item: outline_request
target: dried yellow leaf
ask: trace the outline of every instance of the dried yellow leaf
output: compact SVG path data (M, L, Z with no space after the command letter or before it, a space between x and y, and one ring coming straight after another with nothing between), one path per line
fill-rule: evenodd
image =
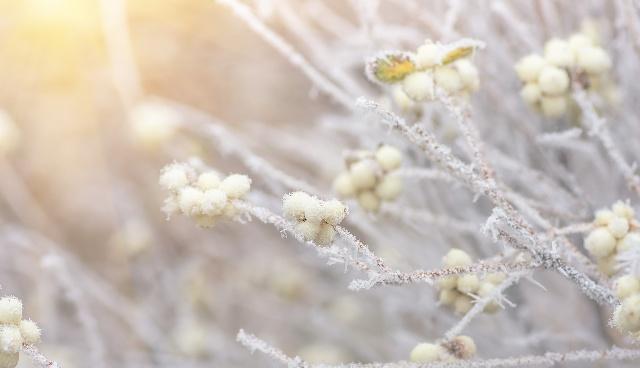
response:
M392 83L400 81L407 75L414 72L416 69L415 64L405 55L390 54L374 60L373 73L378 81L386 83Z
M443 57L442 62L443 64L447 64L459 59L462 58L469 56L473 52L474 48L472 47L459 47L461 48L457 48L450 51Z

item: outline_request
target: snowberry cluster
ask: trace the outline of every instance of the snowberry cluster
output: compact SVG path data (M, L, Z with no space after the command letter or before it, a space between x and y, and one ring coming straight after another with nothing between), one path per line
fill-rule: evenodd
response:
M504 280L506 275L502 273L491 273L482 278L474 274L452 275L441 278L438 282L439 294L439 302L443 305L453 308L456 313L461 315L467 313L472 307L473 296L477 296L483 298L489 296L496 286ZM446 255L443 259L444 267L450 268L457 267L465 267L472 264L472 259L467 253L459 249L453 248ZM489 313L494 313L498 311L500 307L497 301L492 301L484 307L484 312Z
M476 353L476 346L472 338L463 335L461 336L457 336L450 341L444 342L440 344L430 343L420 343L414 347L410 354L410 358L411 362L418 363L447 362L451 362L459 359L466 360L472 358Z
M525 102L548 117L559 117L564 115L569 107L571 78L577 78L587 89L607 94L611 92L612 86L607 74L611 66L611 59L605 50L597 45L597 41L590 32L580 32L572 35L567 39L554 38L546 42L544 49L544 57L534 53L524 57L516 64L515 69L519 78L524 84L521 90L520 94Z
M18 146L20 142L20 137L21 135L16 124L9 114L1 110L0 111L0 155L4 155L9 153L15 150Z
M366 70L369 79L378 83L393 85L392 96L396 104L405 110L415 108L415 102L430 101L436 99L436 90L440 89L449 95L467 96L479 88L479 81L478 70L469 59L475 49L484 45L474 40L462 40L453 44L445 45L428 40L413 53L405 52L386 52L378 55L368 62Z
M221 180L218 174L212 171L203 172L199 174L192 166L182 163L174 163L163 168L159 181L160 185L170 192L170 196L166 199L163 209L168 216L178 213L194 218L199 226L208 228L213 226L220 217L232 218L237 215L237 210L232 201L243 198L250 191L251 179L244 175L232 174Z
M379 208L382 201L391 201L397 198L402 190L402 180L392 172L401 166L402 154L398 149L388 145L382 145L374 152L362 150L349 155L346 159L347 170L336 177L333 184L335 192L342 197L355 197L362 208L367 211L376 212Z
M40 341L41 332L38 326L32 320L22 320L22 311L23 309L21 300L12 296L4 297L0 298L0 368L15 368L19 359L19 352L24 344L34 344Z
M338 200L334 199L327 201L321 200L304 192L299 191L285 195L283 199L283 211L286 217L292 220L296 221L295 232L307 241L312 241L319 245L328 245L332 243L336 232L335 228L345 217L347 213L347 207Z
M640 338L640 278L634 275L626 275L617 279L614 286L616 295L623 303L616 308L614 315L614 324L622 331L633 334L636 338Z
M130 119L132 126L132 131L135 141L145 148L150 149L155 149L167 142L174 136L181 120L181 116L176 110L165 104L155 101L143 101L134 107L130 113Z
M639 249L640 245L640 232L638 232L639 225L638 221L634 217L634 209L622 201L618 201L609 209L603 209L596 212L594 223L595 228L585 238L584 245L587 250L593 257L597 259L600 271L609 276L613 275L616 271L616 256L633 248Z

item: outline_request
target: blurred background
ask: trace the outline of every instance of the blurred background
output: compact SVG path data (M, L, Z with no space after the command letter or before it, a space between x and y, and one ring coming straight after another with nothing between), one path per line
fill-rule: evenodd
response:
M550 157L530 147L532 134L555 130L521 103L512 64L552 35L566 36L587 19L595 20L616 63L615 76L623 93L620 110L610 112L624 122L636 118L636 112L624 114L640 97L637 82L619 77L638 72L631 37L615 25L624 23L626 2L518 1L325 1L253 0L229 7L211 0L0 0L0 108L13 128L6 128L0 161L0 283L3 293L22 298L26 315L43 327L42 351L65 367L251 367L271 365L267 358L251 354L234 341L241 327L310 362L403 361L416 343L436 339L460 317L437 305L437 294L427 284L352 292L347 286L359 273L343 266L330 266L312 250L256 221L245 224L227 222L207 230L180 216L167 221L160 209L166 195L157 184L160 169L168 163L196 158L220 171L246 173L253 178L254 200L278 213L280 196L294 189L264 173L254 156L330 195L332 178L343 169L342 151L385 143L408 146L403 140L323 92L290 57L278 51L230 8L249 9L256 20L284 37L318 71L352 99L363 95L392 107L389 91L367 81L363 73L365 60L381 49L414 49L427 38L448 43L464 36L482 39L489 47L475 59L481 72L482 92L472 100L482 133L498 148L506 178L519 190L534 192L504 157L509 157L560 182L558 171L548 170ZM405 270L439 267L441 256L454 245L482 259L503 249L477 232L492 208L465 189L442 182L409 184L399 204L441 216L426 221L365 213L354 206L347 225L393 266ZM606 326L607 313L581 295L570 282L543 270L535 276L548 290L525 281L508 294L517 306L494 316L480 316L466 332L475 338L482 358L587 348L602 349L619 339ZM541 194L539 200L557 200L565 223L589 219L594 209L626 196L624 179L611 177L611 167L575 152L550 152L551 159L574 169L589 198L583 202ZM440 111L417 116L404 112L409 121L428 120L439 137L456 147L456 135ZM156 106L155 118L168 122L164 132L139 122L141 106ZM409 167L430 165L411 147L403 147ZM19 367L32 366L23 355ZM592 154L598 148L581 147ZM622 134L620 140L638 139Z

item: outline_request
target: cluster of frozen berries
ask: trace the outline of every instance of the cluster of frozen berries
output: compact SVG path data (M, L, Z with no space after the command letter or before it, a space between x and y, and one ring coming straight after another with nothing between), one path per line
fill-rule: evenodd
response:
M15 368L19 359L19 352L24 344L34 344L40 341L41 332L38 326L32 320L22 320L22 311L23 309L21 300L12 296L0 297L0 368Z
M402 160L402 153L394 147L387 145L382 145L374 152L363 150L352 153L346 159L347 170L336 177L333 184L335 192L342 197L355 197L362 208L368 211L377 212L382 201L394 201L402 191L402 179L392 172L400 167Z
M299 191L285 195L283 199L283 211L286 217L296 222L295 230L297 234L307 241L312 241L316 244L321 245L328 245L332 243L336 233L335 227L344 219L347 213L347 207L336 199L325 201L304 192Z
M456 337L449 341L444 342L440 344L430 343L420 343L414 347L410 354L410 358L411 362L418 363L447 362L452 362L460 359L465 360L472 358L476 353L476 346L472 338L462 335Z
M452 275L441 278L438 282L439 294L439 302L443 305L453 308L456 313L461 315L466 313L473 307L473 300L472 296L477 296L483 298L488 296L493 292L494 288L504 280L506 276L504 273L491 273L481 278L474 274ZM444 267L450 268L457 267L465 267L472 264L472 259L467 253L457 248L452 248L443 259ZM484 312L489 313L494 313L498 311L500 307L497 301L493 300L485 306Z
M163 209L169 216L178 213L194 218L199 226L207 228L213 226L220 217L232 218L237 215L237 209L233 204L233 200L241 199L250 191L251 179L244 175L232 174L221 180L219 175L213 171L209 171L198 174L193 166L182 163L174 163L163 168L159 181L160 185L171 193L165 201Z
M582 32L571 35L568 39L553 38L545 43L544 50L544 55L532 54L524 57L516 64L515 69L519 78L524 84L520 93L523 100L535 109L548 117L559 117L564 115L570 107L570 91L571 79L575 78L588 89L606 94L612 93L613 88L607 73L611 67L611 60L609 55L602 47L598 46L598 41L592 32Z
M621 300L622 304L617 307L614 313L614 324L622 331L633 334L636 338L640 338L640 278L634 275L626 275L617 279L615 283L615 292L617 297Z
M609 276L615 274L616 270L616 257L620 254L631 249L640 247L640 232L638 232L639 225L638 220L634 218L634 211L632 207L622 201L618 201L609 209L603 209L596 212L594 223L595 228L585 238L584 245L587 250L593 257L597 259L600 271Z

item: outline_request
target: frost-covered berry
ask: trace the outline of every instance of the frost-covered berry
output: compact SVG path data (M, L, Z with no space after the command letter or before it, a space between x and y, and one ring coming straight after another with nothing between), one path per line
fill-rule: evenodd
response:
M0 298L0 324L9 324L18 325L22 318L22 309L23 311L22 302L17 297L10 296Z
M607 226L609 233L616 238L623 238L627 233L629 229L629 223L627 219L622 217L614 217Z
M5 353L0 351L0 368L13 368L17 366L19 359L19 353Z
M401 110L406 111L416 110L418 106L415 101L410 98L404 91L402 85L398 84L393 86L392 91L392 98L395 103Z
M532 82L524 85L519 93L524 101L531 105L533 105L539 102L541 98L542 94L539 87L536 82Z
M475 343L472 338L462 335L461 336L457 336L449 342L446 345L447 350L454 356L459 359L463 359L464 360L472 358L476 353L477 349Z
M440 345L429 343L420 343L413 348L410 354L410 361L416 363L426 363L435 362L441 359L441 357L444 353L443 349Z
M450 94L455 94L462 90L464 86L463 82L458 72L454 68L450 67L438 67L434 72L434 76L436 85L441 88L445 91Z
M192 175L192 171L187 165L176 163L163 167L159 180L159 183L164 189L172 191L177 191L183 188L188 185L190 181L189 176Z
M567 98L564 96L549 96L547 97L542 97L540 106L542 111L545 116L552 118L556 118L564 115L567 110L568 105L567 102Z
M468 296L461 294L456 298L454 305L454 310L456 314L461 315L466 314L473 306L472 299Z
M457 298L460 293L456 290L454 289L455 285L454 283L452 289L450 288L444 288L440 291L439 296L439 302L443 305L449 306L453 306Z
M381 199L385 201L390 201L395 199L399 196L402 191L402 181L399 177L392 175L387 175L377 184L375 191L376 195Z
M403 91L412 99L416 101L430 100L434 99L434 82L433 75L428 72L415 72L405 77L402 83Z
M0 325L0 351L7 353L15 353L19 352L21 347L23 343L23 338L19 326L11 324L5 325Z
M450 276L446 276L439 278L437 284L440 289L452 289L456 288L458 276L456 275L448 275Z
M200 207L201 211L204 215L220 215L227 204L228 199L226 193L221 190L217 189L210 189L205 191L204 191Z
M444 258L444 263L446 267L463 267L468 266L472 263L472 259L467 253L462 250L456 248L452 248L447 254Z
M335 179L333 183L333 189L339 196L344 197L349 197L353 196L356 192L356 188L353 183L351 176L347 171L338 175Z
M527 82L537 82L539 74L542 70L547 64L544 58L540 56L535 54L531 54L521 59L515 66L516 72L520 80Z
M364 191L358 194L358 202L361 207L366 211L375 212L379 209L380 205L380 199L376 196L374 192L370 191Z
M479 87L480 81L478 71L474 64L468 59L460 59L455 62L454 66L460 77L465 89L472 91L476 91Z
M306 220L312 222L316 223L320 223L323 219L325 214L323 203L324 202L315 197L311 197L306 206L304 210L304 216Z
M601 209L603 210L598 210L595 215L595 217L594 224L600 226L607 226L612 219L615 218L615 213L607 209Z
M375 185L376 181L376 175L374 167L372 163L368 161L363 160L355 163L350 167L350 172L351 180L355 188L360 189L367 189L371 188Z
M599 47L588 46L580 49L577 53L577 57L576 59L577 65L589 74L600 74L609 70L611 66L611 60L606 51Z
M232 174L223 179L223 180L220 184L220 189L223 190L230 199L237 199L242 198L245 194L249 192L251 185L251 180L248 176L239 174Z
M625 219L630 220L634 218L635 212L633 208L627 204L621 201L617 201L612 207L613 214L614 212L616 216L627 218Z
M457 284L457 289L462 293L475 293L478 289L480 285L480 281L476 275L470 274L466 274L458 277Z
M567 67L571 65L573 61L573 56L568 42L557 38L549 40L545 45L544 50L544 56L547 62L555 66L562 67Z
M505 280L507 276L505 273L501 272L498 272L494 273L490 273L485 276L484 281L491 283L495 285L499 285L501 283Z
M331 225L338 225L345 217L347 213L347 208L343 203L335 199L331 199L333 200L326 201L323 206L323 213L322 217L324 221Z
M585 246L588 251L593 255L598 258L602 258L607 256L612 253L616 246L616 240L607 229L603 228L596 228L589 234L585 240Z
M178 199L178 204L180 209L184 214L189 215L198 215L201 211L201 205L204 199L204 192L201 190L194 187L189 186L182 189L179 194Z
M305 221L298 223L295 227L295 231L302 236L304 240L309 241L315 240L315 239L320 231L320 223L316 223L309 221Z
M440 64L440 60L441 56L440 53L440 49L437 45L427 41L426 43L419 47L416 52L415 58L416 66L421 69L430 68Z
M615 293L618 298L624 299L636 293L640 292L640 280L633 275L624 275L616 280L614 286Z
M617 309L615 313L615 321L617 326L622 330L628 332L636 332L640 331L640 294L635 294L623 300L621 305Z
M376 160L385 171L389 171L394 170L400 167L402 160L402 153L396 148L389 145L383 145L376 150L375 156Z
M569 86L569 77L566 71L556 66L547 66L542 69L538 78L538 84L541 90L544 94L553 95L558 95L563 93L567 91Z
M483 282L478 289L477 293L479 297L484 298L490 296L496 286L490 282ZM489 313L496 313L500 308L500 306L494 299L485 305L484 312Z
M640 233L636 232L630 232L626 236L617 242L616 251L619 253L625 252L631 249L640 249Z
M311 196L304 192L299 191L291 193L284 196L283 201L283 211L286 216L293 219L303 220L305 213L305 208L307 208L313 200Z
M196 184L197 187L202 190L217 189L220 185L221 181L217 173L210 171L212 172L207 172L201 173L198 177Z
M316 237L317 244L322 245L328 245L332 243L334 239L336 232L333 226L327 223L322 223L319 228L319 231Z
M22 320L19 327L21 335L23 339L26 344L35 344L39 342L41 337L41 331L37 324L30 320Z

